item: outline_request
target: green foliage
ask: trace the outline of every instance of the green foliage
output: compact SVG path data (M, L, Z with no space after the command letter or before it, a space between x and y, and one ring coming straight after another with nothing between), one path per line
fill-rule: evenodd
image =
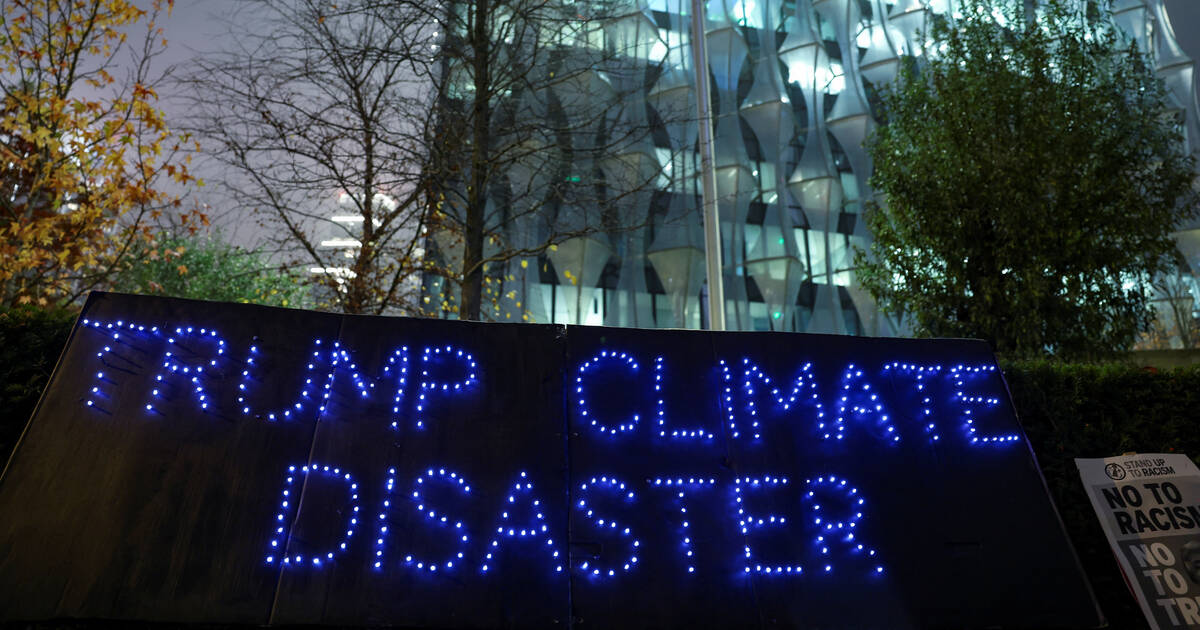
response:
M1126 586L1080 480L1074 459L1114 456L1126 452L1183 452L1200 462L1200 433L1197 429L1196 409L1200 407L1200 367L1160 372L1121 365L1071 365L1042 360L1011 363L1003 366L1015 406L1053 497L1111 627L1127 629L1147 628L1142 615Z
M17 307L0 311L0 402L0 468L7 459L8 453L31 415L67 340L77 312L69 309L45 309L29 307Z
M1126 350L1150 321L1145 284L1171 261L1170 231L1195 209L1194 166L1151 64L1110 27L1109 15L1082 16L1052 1L1032 26L1025 21L1020 1L975 0L965 3L961 20L935 24L930 56L907 62L892 89L882 95L884 122L868 145L875 169L871 183L888 201L869 210L866 218L875 238L870 255L859 251L860 281L889 312L907 314L920 335L984 338L1006 356L1096 357Z
M131 258L132 262L118 277L114 284L115 291L217 301L251 303L298 308L310 307L312 300L304 279L293 273L271 266L260 252L243 250L223 241L217 236L187 238L164 237L152 246L148 246Z

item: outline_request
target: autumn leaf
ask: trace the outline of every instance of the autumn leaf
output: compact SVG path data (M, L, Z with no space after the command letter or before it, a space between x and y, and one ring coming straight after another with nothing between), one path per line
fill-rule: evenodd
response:
M23 191L0 217L0 249L22 253L5 257L0 269L0 305L65 302L78 299L87 287L100 286L124 264L131 245L149 238L148 222L157 220L176 198L155 185L160 176L180 182L191 181L184 158L162 150L175 142L158 105L158 93L145 79L147 66L141 65L125 85L104 96L98 89L118 83L108 70L111 57L128 52L127 43L149 57L161 51L152 23L158 10L171 2L155 2L153 11L142 10L131 0L25 0L6 4L0 15L0 57L9 61L0 82L0 162L9 166L0 173L0 184L7 190ZM143 41L128 37L144 26Z

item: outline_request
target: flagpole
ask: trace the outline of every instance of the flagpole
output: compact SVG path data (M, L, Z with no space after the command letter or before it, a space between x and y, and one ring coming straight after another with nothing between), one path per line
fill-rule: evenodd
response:
M709 330L725 330L725 316L721 250L720 226L716 198L716 183L713 142L713 125L709 87L705 18L705 4L700 0L691 0L692 24L692 44L697 114L699 130L700 172L702 187L702 204L704 221Z

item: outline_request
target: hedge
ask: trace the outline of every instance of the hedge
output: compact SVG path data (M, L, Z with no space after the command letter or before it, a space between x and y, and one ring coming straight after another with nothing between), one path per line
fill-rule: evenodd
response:
M1077 457L1102 457L1128 452L1181 452L1200 457L1200 367L1158 371L1122 365L1076 365L1043 361L1035 362L1002 362L1013 400L1054 500L1112 628L1139 629L1148 627L1129 592L1081 484L1073 460ZM6 461L9 451L27 421L67 339L75 314L64 310L16 309L0 312L0 391L4 392L0 415L0 461Z
M1134 629L1149 628L1120 574L1119 568L1086 495L1073 460L1077 457L1104 457L1129 452L1188 453L1195 462L1200 455L1200 367L1159 371L1122 365L1068 365L1043 361L1002 363L1018 415L1026 431L1052 495L1111 627Z
M6 462L9 452L31 415L67 340L77 312L65 309L16 308L0 310L0 467Z

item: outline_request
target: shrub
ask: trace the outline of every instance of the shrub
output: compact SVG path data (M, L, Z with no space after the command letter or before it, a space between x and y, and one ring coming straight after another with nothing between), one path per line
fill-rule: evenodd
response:
M1125 582L1084 489L1073 460L1078 457L1092 458L1112 456L1127 452L1182 452L1200 458L1200 425L1196 411L1200 403L1200 368L1185 368L1161 372L1122 365L1084 365L1036 361L1003 364L1015 406L1052 495L1111 627L1135 629L1148 627Z
M65 345L77 312L69 309L45 309L29 307L18 307L0 310L0 398L3 402L0 406L0 466L6 461L9 452L31 415Z

